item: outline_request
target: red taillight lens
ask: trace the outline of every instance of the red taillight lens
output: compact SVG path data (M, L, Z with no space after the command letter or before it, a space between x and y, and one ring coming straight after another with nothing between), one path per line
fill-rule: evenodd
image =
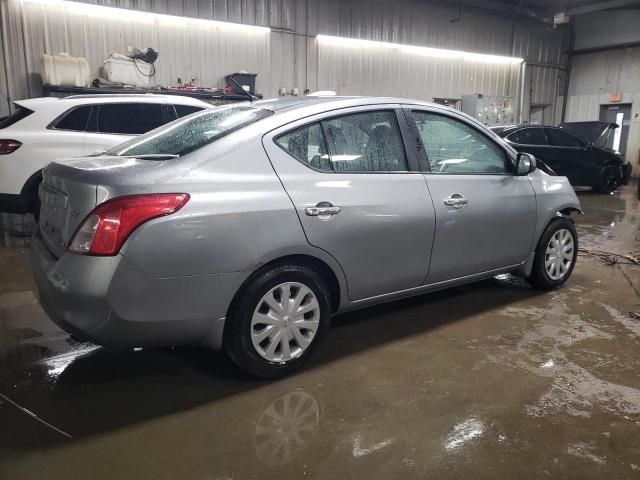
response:
M9 154L13 152L19 148L23 144L17 140L5 139L0 139L0 155L5 154Z
M76 232L68 249L75 253L90 255L115 255L132 232L142 224L150 220L176 212L189 201L189 195L185 193L165 193L161 194L136 195L117 197L103 203L94 209L85 219Z

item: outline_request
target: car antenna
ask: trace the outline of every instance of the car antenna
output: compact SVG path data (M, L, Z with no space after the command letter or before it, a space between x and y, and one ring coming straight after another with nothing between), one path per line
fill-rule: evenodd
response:
M249 101L253 102L253 101L258 99L258 97L254 95L249 91L244 89L231 75L227 78L236 85L240 89L242 93L246 94L249 98Z

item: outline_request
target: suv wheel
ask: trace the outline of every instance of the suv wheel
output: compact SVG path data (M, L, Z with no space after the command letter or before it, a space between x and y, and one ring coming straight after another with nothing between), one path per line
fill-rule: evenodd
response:
M540 290L550 290L562 286L569 278L575 265L578 249L578 240L574 224L570 219L563 217L554 220L548 225L543 234L536 249L533 268L528 280L533 287Z
M617 187L621 184L622 180L620 169L611 165L609 165L602 168L593 189L596 191L603 194L609 194L615 191Z
M295 265L279 265L268 269L254 278L241 294L230 310L224 336L224 348L232 360L241 368L255 376L263 378L273 378L285 375L299 368L310 359L319 346L327 331L330 323L330 316L328 288L321 276L308 267Z

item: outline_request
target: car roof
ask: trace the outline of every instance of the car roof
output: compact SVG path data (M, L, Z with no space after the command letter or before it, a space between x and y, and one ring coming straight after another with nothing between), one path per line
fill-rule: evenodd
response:
M147 93L148 94L100 94L74 95L61 98L53 97L41 97L15 101L16 104L30 109L35 110L43 106L58 106L62 108L68 108L72 106L79 105L114 103L120 103L124 102L131 103L162 103L169 102L182 105L190 105L206 107L210 107L211 105L195 98L179 95Z
M327 109L342 108L361 105L384 104L405 104L422 105L442 107L442 105L435 104L418 100L392 97L354 96L332 96L320 96L284 97L273 99L253 101L252 104L258 107L268 109L274 111L285 110L289 111L314 106L319 106L326 105Z

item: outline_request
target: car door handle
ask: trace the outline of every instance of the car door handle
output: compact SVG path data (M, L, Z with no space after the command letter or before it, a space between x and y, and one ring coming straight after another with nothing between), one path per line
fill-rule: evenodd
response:
M444 199L443 201L445 205L458 209L462 208L470 202L466 198L459 194L454 194L449 197Z
M308 216L331 216L339 214L342 210L341 207L335 206L327 202L322 202L314 207L309 207L305 208L305 214Z

